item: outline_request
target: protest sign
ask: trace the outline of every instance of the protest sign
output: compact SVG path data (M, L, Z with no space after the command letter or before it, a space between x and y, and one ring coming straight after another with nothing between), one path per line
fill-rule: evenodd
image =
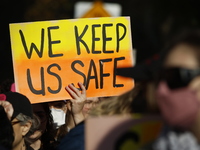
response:
M13 63L16 91L26 95L31 101L33 103L61 100L71 98L65 90L65 86L71 83L77 84L77 82L82 82L85 86L87 90L87 96L92 97L113 96L121 94L129 90L134 87L134 81L131 79L127 79L116 75L116 68L121 67L132 67L134 64L132 49L132 44L130 24L130 17L107 17L103 18L92 18L64 20L47 21L20 23L16 23L10 24L10 35L11 39Z

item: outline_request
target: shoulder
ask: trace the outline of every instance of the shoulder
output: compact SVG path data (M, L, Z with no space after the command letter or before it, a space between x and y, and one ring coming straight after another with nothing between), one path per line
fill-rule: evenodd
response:
M81 123L76 126L76 127L71 130L70 131L67 135L63 138L58 146L58 150L62 150L66 149L71 150L83 150L84 148L84 122L81 122Z

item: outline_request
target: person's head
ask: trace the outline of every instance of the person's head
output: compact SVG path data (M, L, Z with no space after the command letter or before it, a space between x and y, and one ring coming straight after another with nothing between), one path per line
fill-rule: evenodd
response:
M61 125L65 124L67 109L67 102L63 100L59 100L61 101L57 101L49 102L48 104L51 111L51 115L52 115L55 128L59 128Z
M162 71L160 76L157 90L156 95L160 109L164 117L170 125L179 126L188 126L192 124L197 116L199 110L200 102L200 33L199 29L194 31L188 31L181 34L174 39L169 45L166 50L163 60Z
M186 31L180 34L173 39L168 45L163 56L162 71L161 75L160 80L165 80L170 88L175 89L186 86L193 88L197 87L193 85L195 83L196 85L200 83L199 77L200 73L199 69L200 67L200 30L193 30L191 31ZM196 90L199 91L200 93L200 90Z
M83 107L82 112L85 118L88 116L90 110L96 106L100 101L99 97L88 97L85 102Z
M42 148L45 149L50 149L47 147L49 147L51 142L54 141L55 131L53 124L53 117L52 117L50 109L48 103L39 103L35 104L32 104L33 111L34 115L36 115L40 122L40 125L34 135L30 137L40 138L42 144Z
M29 136L35 131L35 127L37 127L37 125L34 119L33 118L33 113L32 109L31 104L28 98L22 94L15 92L7 92L0 95L2 96L0 97L4 96L6 101L10 102L12 105L14 110L13 114L11 118L11 123L13 127L14 132L14 136L13 149L17 147L20 147L24 145L24 142L29 142Z

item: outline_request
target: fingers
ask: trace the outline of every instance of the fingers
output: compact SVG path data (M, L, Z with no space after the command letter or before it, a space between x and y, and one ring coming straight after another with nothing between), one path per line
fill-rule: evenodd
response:
M66 85L66 89L67 91L73 99L78 99L81 95L80 91L71 84L70 83L67 87Z
M81 98L81 99L85 99L86 97L86 90L84 85L80 82L78 82L78 86L80 87L81 91L80 91L72 84L68 84L70 85L66 86L65 90L66 88L66 90L70 95L73 99L77 99L77 100Z
M80 82L78 82L78 84L81 90L83 95L86 95L86 89L84 85Z

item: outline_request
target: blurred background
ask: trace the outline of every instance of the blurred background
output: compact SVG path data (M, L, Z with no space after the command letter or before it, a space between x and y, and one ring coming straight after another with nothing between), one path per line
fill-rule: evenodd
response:
M133 46L137 51L136 59L136 63L139 63L147 61L151 58L156 57L156 54L162 49L165 42L168 39L174 34L180 30L187 28L200 28L200 10L199 8L200 4L200 0L105 0L100 1L104 4L114 4L118 4L120 7L120 16L131 16L131 25ZM9 23L15 23L26 22L51 20L68 19L74 19L77 10L75 8L78 2L94 2L94 0L87 1L75 0L1 0L0 3L0 68L0 82L1 82L8 78L13 79L13 73L12 60L10 39L9 30ZM110 7L112 10L112 5Z

